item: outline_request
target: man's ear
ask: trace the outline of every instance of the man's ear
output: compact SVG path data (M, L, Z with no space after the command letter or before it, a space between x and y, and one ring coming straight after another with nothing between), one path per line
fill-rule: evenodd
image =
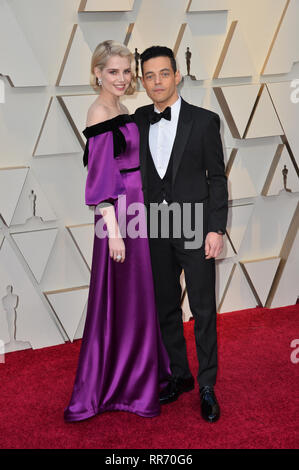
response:
M179 70L178 69L175 73L175 80L177 86L180 82L181 82L182 78L181 74Z

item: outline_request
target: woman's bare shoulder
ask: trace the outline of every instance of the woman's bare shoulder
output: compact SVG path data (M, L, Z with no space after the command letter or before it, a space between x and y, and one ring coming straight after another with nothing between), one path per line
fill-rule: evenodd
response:
M94 102L89 108L87 113L86 126L86 127L105 121L105 120L109 119L109 112L107 108L103 105L96 102Z

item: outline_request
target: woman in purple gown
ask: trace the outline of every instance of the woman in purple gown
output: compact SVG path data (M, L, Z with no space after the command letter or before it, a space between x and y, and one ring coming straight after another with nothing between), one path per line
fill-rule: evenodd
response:
M88 169L85 192L86 205L96 206L94 215L95 229L92 264L86 319L73 390L69 405L64 411L64 419L69 422L83 420L105 411L118 410L129 411L145 417L152 417L160 414L159 392L166 384L170 375L169 360L161 338L155 302L149 247L146 232L146 221L139 164L139 137L138 128L118 98L124 94L131 94L134 88L134 79L131 69L132 55L127 48L113 41L105 41L96 47L91 61L92 85L101 92L87 113L87 128L83 132L87 140L83 160ZM117 223L124 219L123 227ZM138 212L134 211L137 202Z

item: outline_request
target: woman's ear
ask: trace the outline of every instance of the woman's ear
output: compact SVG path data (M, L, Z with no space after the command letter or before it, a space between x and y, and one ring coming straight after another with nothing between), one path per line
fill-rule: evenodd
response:
M94 67L94 74L96 77L101 79L101 74L102 76L100 69L98 67Z

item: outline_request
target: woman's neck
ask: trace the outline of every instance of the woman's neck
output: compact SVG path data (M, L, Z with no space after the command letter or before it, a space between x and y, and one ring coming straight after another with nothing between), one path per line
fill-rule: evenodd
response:
M99 103L107 107L112 109L121 111L121 106L119 96L114 95L105 91L106 90L102 90L99 96Z

